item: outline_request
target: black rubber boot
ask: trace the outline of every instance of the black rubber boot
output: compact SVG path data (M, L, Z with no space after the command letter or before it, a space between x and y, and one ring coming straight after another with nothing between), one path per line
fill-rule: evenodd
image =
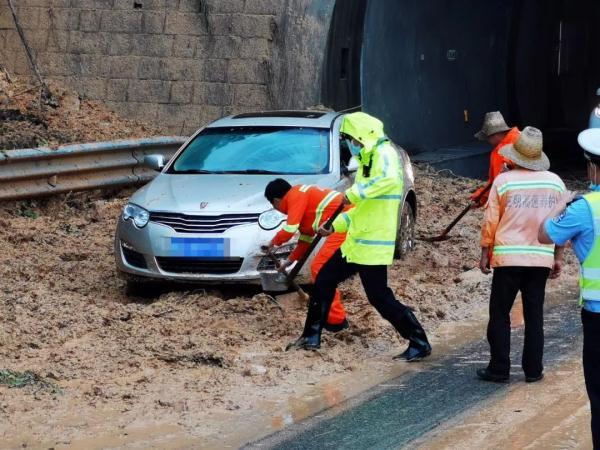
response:
M394 359L402 359L411 362L420 360L430 355L431 353L431 346L428 341L426 334L418 320L410 309L407 309L400 322L402 330L398 330L402 336L409 340L409 346L404 352L394 357Z
M321 320L322 314L322 309L318 303L313 300L311 300L309 304L306 320L303 332L301 336L296 341L291 343L286 347L286 351L293 349L316 350L320 348L321 336L323 325Z

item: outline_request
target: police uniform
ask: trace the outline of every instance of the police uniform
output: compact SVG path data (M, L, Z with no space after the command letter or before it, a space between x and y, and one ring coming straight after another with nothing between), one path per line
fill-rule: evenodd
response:
M594 185L591 192L577 199L568 206L564 212L555 218L546 222L544 226L547 235L555 244L564 246L568 241L572 242L574 251L581 265L580 282L580 292L582 309L581 313L583 328L584 343L583 348L583 363L584 375L587 391L590 401L592 418L591 423L594 448L600 450L600 185ZM596 147L589 147L583 142L580 134L580 143L585 150L600 156L600 130L591 133L595 136ZM592 130L587 130L581 134L588 133Z

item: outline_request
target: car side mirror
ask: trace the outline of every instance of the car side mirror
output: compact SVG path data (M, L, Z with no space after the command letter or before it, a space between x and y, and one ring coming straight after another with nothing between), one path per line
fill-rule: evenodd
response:
M355 158L357 157L352 156L349 161L348 165L347 166L347 170L349 173L353 173L357 171L359 167L359 164L357 159Z
M156 171L160 171L164 168L165 164L164 160L164 156L159 154L155 154L153 155L147 155L145 156L143 161L145 166L146 166Z

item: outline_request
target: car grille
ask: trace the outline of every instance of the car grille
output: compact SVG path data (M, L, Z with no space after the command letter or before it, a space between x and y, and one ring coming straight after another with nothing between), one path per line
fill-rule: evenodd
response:
M130 265L138 268L147 269L147 264L145 259L143 255L131 249L121 245L122 251L126 262Z
M180 257L155 257L160 269L166 272L178 273L213 274L228 274L237 273L240 269L243 262L243 258L202 258Z
M254 223L258 221L259 214L227 214L211 216L205 215L190 215L178 213L156 212L150 212L150 221L168 226L181 233L221 233L232 227L245 224Z

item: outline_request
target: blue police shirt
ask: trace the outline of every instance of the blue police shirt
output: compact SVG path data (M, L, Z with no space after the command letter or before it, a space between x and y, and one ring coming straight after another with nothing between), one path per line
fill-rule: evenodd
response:
M545 231L553 242L560 246L564 246L567 241L571 240L575 254L581 263L585 260L591 250L594 243L594 239L593 216L588 204L584 199L581 198L576 200L567 207L565 211L555 218L546 222L545 227ZM584 309L593 312L600 312L600 302L596 301L584 301ZM600 192L600 185L594 187L593 191Z

